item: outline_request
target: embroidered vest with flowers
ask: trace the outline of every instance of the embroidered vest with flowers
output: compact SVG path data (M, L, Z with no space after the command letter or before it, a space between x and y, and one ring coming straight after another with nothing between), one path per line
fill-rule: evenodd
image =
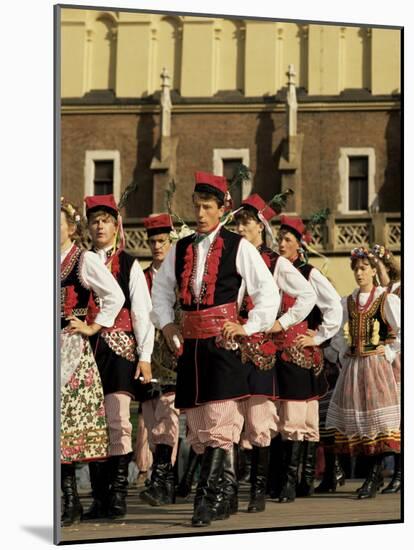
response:
M131 303L129 291L129 284L131 268L136 258L122 251L113 257L107 266L117 281L123 292L125 299L123 306L116 318L113 326L108 328L104 328L100 331L100 335L115 353L131 361L137 361L136 342L133 330L131 315ZM87 322L90 324L94 321L99 311L99 297L92 293L89 301L88 308ZM112 250L106 252L109 258Z
M80 275L84 252L74 244L61 264L61 328L64 328L68 323L65 318L71 314L83 320L86 316L88 303L91 292L82 282Z
M385 319L384 308L387 296L387 292L383 292L380 296L374 299L375 286L371 296L364 307L360 308L357 302L352 295L348 296L347 302L348 312L348 322L344 327L344 334L350 345L350 353L354 356L366 356L376 354L376 350L378 346L387 344L392 342L395 336L391 328Z
M243 363L252 362L259 370L269 370L274 366L277 348L273 340L273 335L261 332L253 334L249 337L240 339L240 343L241 359ZM272 274L274 273L279 256L275 251L264 245L257 248L260 254ZM246 292L244 296L242 304L239 311L239 321L243 324L247 321L249 312L253 307L253 303L250 296Z
M176 247L175 273L178 287L181 307L184 311L200 310L229 303L235 303L242 280L236 269L236 257L241 237L221 227L209 249L206 259L200 296L196 297L194 291L194 282L196 274L197 260L197 247L194 243L197 235L191 235L178 241Z

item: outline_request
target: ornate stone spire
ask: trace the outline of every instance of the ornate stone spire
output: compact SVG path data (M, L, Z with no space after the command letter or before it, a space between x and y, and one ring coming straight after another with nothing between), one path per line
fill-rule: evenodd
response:
M160 99L161 107L161 133L162 137L171 137L171 114L172 106L170 94L170 90L171 86L170 81L170 77L166 68L164 67L161 74L161 101Z
M288 134L289 138L297 135L297 110L298 108L297 103L295 81L296 73L292 64L288 64L288 72L286 73L288 77L287 104L287 114Z

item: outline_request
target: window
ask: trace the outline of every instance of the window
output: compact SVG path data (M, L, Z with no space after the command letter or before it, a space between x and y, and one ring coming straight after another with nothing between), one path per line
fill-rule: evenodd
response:
M94 160L94 195L100 195L113 194L114 164L113 160Z
M88 196L92 195L113 194L117 203L120 198L121 183L120 160L120 155L119 151L103 150L85 151L85 195Z
M249 149L213 149L213 174L225 176L229 180L231 179L237 166L242 163L249 168L250 160ZM234 187L231 190L234 209L241 205L240 204L242 200L248 197L251 191L252 184L250 180L243 182L243 185L238 189Z
M349 210L353 211L368 210L368 157L364 156L356 157L349 157L349 197L348 202L349 206Z
M347 214L360 214L371 212L375 209L378 202L378 198L375 189L375 152L374 148L340 148L339 165L340 189L341 201L338 207L339 212Z
M230 182L237 168L242 162L241 157L236 159L227 159L223 160L223 176ZM231 187L231 194L233 202L233 207L235 208L239 207L243 199L242 194L242 189L240 185Z

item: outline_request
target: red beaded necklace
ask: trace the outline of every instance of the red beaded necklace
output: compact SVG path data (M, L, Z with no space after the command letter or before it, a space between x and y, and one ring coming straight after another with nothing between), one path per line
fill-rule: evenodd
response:
M374 286L373 286L370 292L370 294L367 301L365 305L363 306L360 305L360 296L361 292L359 289L356 300L357 309L361 312L367 310L371 304L373 300L375 292L376 287Z

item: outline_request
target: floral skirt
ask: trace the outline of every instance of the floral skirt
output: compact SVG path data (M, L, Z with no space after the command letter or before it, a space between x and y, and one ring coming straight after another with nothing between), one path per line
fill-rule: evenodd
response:
M103 391L99 374L89 341L83 337L83 349L79 363L68 381L61 389L61 463L67 463L89 461L107 457L109 443L107 423L105 415Z
M335 443L336 451L342 453L358 454L362 453L370 455L386 452L400 452L400 405L398 385L391 364L381 355L372 355L365 357L353 357L343 366L336 384L328 409L326 421L326 429L335 428Z

